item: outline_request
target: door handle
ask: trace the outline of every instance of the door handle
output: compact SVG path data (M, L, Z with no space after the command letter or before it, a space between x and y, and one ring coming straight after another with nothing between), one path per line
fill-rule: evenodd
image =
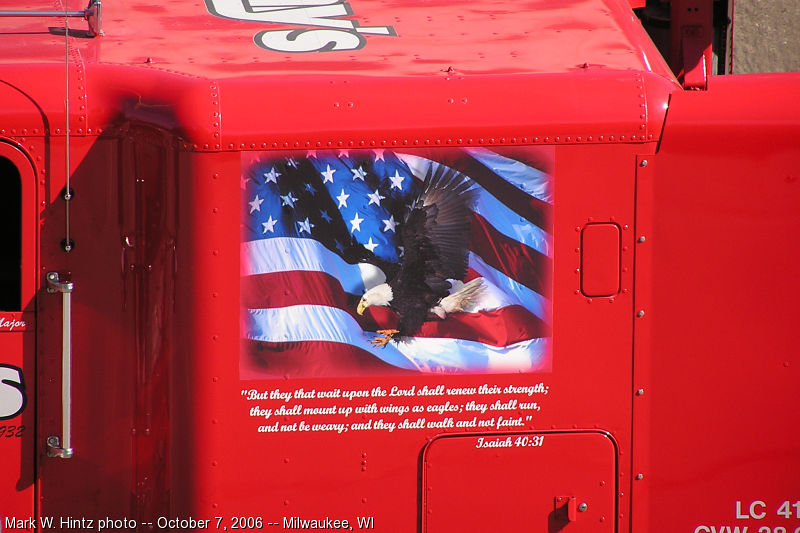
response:
M72 356L71 333L71 294L75 285L70 281L60 281L58 272L48 272L47 277L47 293L62 293L62 433L60 438L56 435L47 437L47 455L51 457L70 458L74 455L71 445L71 378Z

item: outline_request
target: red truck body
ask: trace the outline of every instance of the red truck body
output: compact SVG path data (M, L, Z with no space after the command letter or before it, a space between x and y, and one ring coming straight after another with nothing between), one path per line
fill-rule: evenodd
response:
M624 1L616 0L501 2L207 0L203 2L112 0L87 8L84 21L54 17L0 18L0 205L4 262L0 290L0 530L331 529L437 533L455 531L753 532L800 533L800 361L798 357L800 193L800 74L709 76L700 91L684 89ZM368 237L359 222L394 197L407 202L427 170L442 165L461 171L481 190L470 237L470 278L484 277L497 292L480 310L427 321L417 337L373 347L374 332L397 319L384 308L356 316L355 305L370 281L366 250L397 262L403 252L393 239L401 210L372 215L377 229ZM65 9L46 0L27 0L14 9ZM331 214L341 233L321 234Z

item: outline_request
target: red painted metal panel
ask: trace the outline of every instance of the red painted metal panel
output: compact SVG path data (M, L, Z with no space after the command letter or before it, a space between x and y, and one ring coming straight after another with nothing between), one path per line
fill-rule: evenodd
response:
M222 149L290 149L434 147L461 145L554 144L652 141L658 137L669 92L675 87L658 76L628 72L613 72L591 68L579 74L548 74L483 78L457 75L415 79L334 77L305 79L278 78L225 80L220 82L220 93L225 97ZM254 107L249 96L257 88L265 102ZM386 95L390 95L391 106L387 106ZM396 89L402 83L403 91Z
M778 512L785 501L793 505L800 490L800 436L795 421L799 419L797 341L794 324L800 291L796 270L798 255L793 243L800 229L800 193L797 171L800 109L796 97L800 76L780 76L711 78L707 93L676 93L672 100L661 149L640 177L649 190L636 215L646 240L636 248L648 257L637 274L636 287L647 291L637 303L645 313L637 323L637 340L641 323L646 339L636 349L637 385L644 393L633 403L637 414L641 405L650 421L646 426L638 413L634 421L634 467L644 478L635 483L634 506L646 505L633 524L636 529L711 531L711 526L794 531L800 524L793 510L788 517Z
M616 503L614 481L616 470L616 451L612 439L601 433L512 433L445 437L434 439L423 451L423 506L422 531L428 533L456 531L471 532L527 530L555 532L567 527L570 531L615 532Z
M619 290L619 283L621 271L620 259L621 251L621 231L618 225L607 223L592 223L585 226L582 231L581 240L581 290L583 294L590 297L615 295Z

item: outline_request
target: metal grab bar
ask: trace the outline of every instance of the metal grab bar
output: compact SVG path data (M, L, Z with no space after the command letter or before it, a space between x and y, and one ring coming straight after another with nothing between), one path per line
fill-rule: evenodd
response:
M0 11L0 17L80 17L87 20L89 27L89 35L93 37L99 35L103 35L101 12L101 0L90 0L87 8L81 11L42 11L32 10L28 11L22 10L4 10Z
M72 357L71 332L71 296L74 286L73 282L60 282L58 272L48 272L47 277L47 293L62 293L62 436L60 440L58 436L48 436L47 441L47 453L49 457L70 458L74 455L71 445L71 379Z

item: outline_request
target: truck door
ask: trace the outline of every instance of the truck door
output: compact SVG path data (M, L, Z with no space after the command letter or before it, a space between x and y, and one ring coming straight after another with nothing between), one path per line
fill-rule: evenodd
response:
M117 528L140 527L146 518L162 514L169 499L167 480L167 391L163 387L167 367L162 348L170 342L166 329L170 319L170 278L174 270L174 240L169 239L171 224L163 214L171 203L168 177L174 174L174 158L159 133L125 128L119 136L71 139L72 160L77 162L71 174L70 232L73 248L67 253L63 248L66 203L61 193L64 183L51 186L51 202L43 214L41 274L49 289L40 293L38 350L39 392L39 436L40 518L58 529ZM71 354L71 384L65 381L62 360ZM65 442L65 417L69 417L70 442ZM94 520L91 526L80 519Z
M27 157L22 151L8 143L0 142L0 458L0 492L3 496L0 518L13 517L24 520L33 516L34 434L35 364L35 308L36 192L34 171Z

